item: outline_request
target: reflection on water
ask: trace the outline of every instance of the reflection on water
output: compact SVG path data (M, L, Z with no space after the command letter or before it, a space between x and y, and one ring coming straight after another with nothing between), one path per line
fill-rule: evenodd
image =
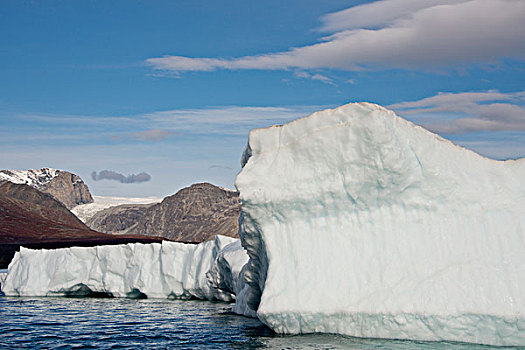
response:
M467 350L491 348L477 345L464 344L362 339L330 335L277 336L257 320L231 314L229 304L200 301L188 301L108 299L30 298L12 298L0 297L0 349L20 348L43 349L49 348L58 349L83 348L111 349L128 348L215 349L252 349L256 348L283 349L453 349Z

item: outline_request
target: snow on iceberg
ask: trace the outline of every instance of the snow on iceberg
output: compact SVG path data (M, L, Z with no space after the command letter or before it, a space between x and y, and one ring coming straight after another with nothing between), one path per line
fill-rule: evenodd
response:
M248 308L275 332L291 334L321 332L363 337L460 341L500 345L525 345L525 160L494 161L452 143L395 115L392 111L370 103L358 103L322 111L284 125L251 131L243 160L243 168L236 180L242 206L241 240L250 258L245 274L247 284L251 289L249 297L238 298L236 308L243 313Z
M209 284L206 275L215 262L217 256L222 250L237 239L223 236L216 236L215 240L201 243L196 245L165 241L161 243L145 244L138 243L122 245L89 247L75 247L51 250L35 250L23 248L17 253L9 266L7 276L1 287L6 296L62 296L95 294L119 297L180 298L184 299L193 297L201 299L231 301L234 297L231 293L213 288ZM243 267L229 267L239 270Z

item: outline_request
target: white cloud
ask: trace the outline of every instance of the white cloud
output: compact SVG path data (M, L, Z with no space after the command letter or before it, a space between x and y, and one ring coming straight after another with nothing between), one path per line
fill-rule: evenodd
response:
M236 58L193 58L181 56L167 56L147 59L146 63L158 70L176 71L199 71L257 69L269 70L330 68L348 70L379 69L383 68L430 69L460 64L494 63L503 58L525 59L525 1L521 0L384 0L357 6L323 17L323 30L335 33L316 44L290 49L289 51Z
M398 103L388 106L402 115L412 115L426 128L435 132L447 134L457 134L480 131L525 131L525 91L513 93L503 93L496 91L488 91L486 92L443 93L416 101ZM449 116L444 119L443 115Z
M469 0L382 0L353 7L333 13L328 14L322 17L323 25L320 30L327 32L337 32L352 29L377 29L391 25L400 20L409 18L415 13L424 9L436 6L462 3Z

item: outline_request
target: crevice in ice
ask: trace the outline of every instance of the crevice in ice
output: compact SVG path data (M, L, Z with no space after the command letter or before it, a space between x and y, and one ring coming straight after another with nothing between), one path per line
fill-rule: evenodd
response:
M252 150L249 143L248 144L245 149L242 155L241 160L241 167L244 167L245 165L248 161L252 154Z
M114 298L113 294L109 292L99 291L94 291L86 285L82 283L80 283L68 288L59 290L56 294L71 298Z
M168 294L167 299L170 300L190 300L192 296L191 295L186 293L186 292L183 294L177 294L174 292L172 292Z
M250 259L247 264L244 273L244 280L250 288L250 293L246 293L245 305L255 313L258 309L263 289L265 284L268 261L264 243L261 234L262 231L255 221L250 219L242 209L239 221L239 226L241 227L240 236L242 246L245 248Z
M126 293L126 298L133 299L146 299L148 298L146 294L142 292L138 289L137 288L133 288L130 292Z

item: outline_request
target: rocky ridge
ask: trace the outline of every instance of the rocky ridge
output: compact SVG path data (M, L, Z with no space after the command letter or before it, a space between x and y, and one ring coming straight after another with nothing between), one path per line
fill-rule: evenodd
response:
M78 175L65 171L48 168L32 169L26 171L16 170L0 170L0 180L5 180L17 184L23 184L28 185L44 193L47 193L70 209L80 204L92 203L93 199L88 187Z
M233 237L238 237L238 220L240 212L240 205L237 192L231 190L218 187L208 183L198 183L186 188L182 189L175 194L167 197L161 203L151 204L127 204L113 207L100 211L86 221L87 225L97 231L114 234L141 234L162 237L178 241L197 243L211 239L216 235L223 235Z

